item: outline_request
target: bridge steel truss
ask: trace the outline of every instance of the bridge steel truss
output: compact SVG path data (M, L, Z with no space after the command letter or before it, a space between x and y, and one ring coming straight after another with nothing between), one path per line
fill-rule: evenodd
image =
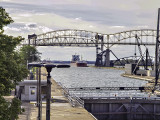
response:
M30 36L28 40L25 40L21 43L23 44L27 44L37 46L66 46L85 47L96 47L96 53L97 61L96 59L97 65L98 66L110 66L110 56L109 54L110 50L109 50L112 46L117 45L137 45L137 43L135 41L135 37L136 35L141 39L140 44L141 45L155 45L156 43L156 30L152 29L151 29L132 30L120 32L112 34L105 34L94 32L83 30L67 29L65 30L58 30L45 33L37 35Z
M53 31L37 35L37 37L33 37L28 40L24 40L22 44L29 44L37 46L67 46L86 47L95 47L97 44L104 45L109 48L110 48L114 45L118 44L125 45L137 45L137 43L133 40L131 40L131 38L135 38L136 34L139 38L140 36L141 41L140 44L143 45L155 45L156 41L156 30L152 29L148 29L134 30L120 32L113 34L105 34L94 32L83 30L65 29L67 30L61 30ZM103 41L99 39L96 39L96 35L104 36L103 37ZM152 36L153 37L152 40L148 40L147 38ZM144 39L145 37L145 41Z

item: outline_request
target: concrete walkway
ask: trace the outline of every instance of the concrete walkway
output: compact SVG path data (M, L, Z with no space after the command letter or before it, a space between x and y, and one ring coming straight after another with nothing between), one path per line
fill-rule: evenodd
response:
M52 79L51 94L52 98L51 109L51 114L50 116L51 120L95 120L95 118L86 110L82 107L73 107L69 104L68 100L64 97L61 87ZM37 118L38 113L38 109L35 105L34 102L28 103L30 102L23 102L22 106L25 108L25 112L21 115L19 115L19 119L22 120L36 120ZM46 118L46 103L42 104L42 120L45 120ZM41 78L44 80L46 79L46 74L45 69L42 68L42 73L43 73Z

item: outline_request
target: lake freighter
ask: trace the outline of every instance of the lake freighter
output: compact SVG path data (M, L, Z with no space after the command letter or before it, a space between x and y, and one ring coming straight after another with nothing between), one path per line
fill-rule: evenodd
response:
M80 60L80 56L78 55L72 55L72 57L71 66L80 67L87 67L87 62L83 60Z

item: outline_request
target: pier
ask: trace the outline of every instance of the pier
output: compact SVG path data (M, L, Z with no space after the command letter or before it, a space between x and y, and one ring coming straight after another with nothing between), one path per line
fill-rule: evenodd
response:
M54 120L89 120L96 120L94 116L85 109L84 107L77 104L74 104L75 99L71 98L73 97L65 96L63 93L63 91L60 85L56 84L58 83L52 79L51 94L51 111L50 118ZM25 112L24 113L19 115L19 119L22 120L36 120L37 118L38 113L38 109L36 106L36 101L27 102L23 101L22 106L25 110ZM46 119L46 104L45 100L42 100L42 120ZM42 77L41 75L42 80L46 80L46 74L45 69L42 68Z
M113 87L112 89L108 89L108 87L105 87L105 89L100 88L96 89L96 87L92 87L76 88L70 88L68 89L64 86L62 86L63 91L65 95L69 95L74 98L75 95L84 102L84 107L87 111L91 113L99 120L152 120L159 120L160 118L160 98L155 96L149 96L151 95L145 96L132 96L130 93L130 96L119 96L114 94L113 96L108 96L102 95L100 96L97 94L92 95L91 92L98 90L98 91L101 90L110 91L117 90L114 88L120 88L118 87ZM138 87L134 89L133 88L129 90L140 90L142 89L137 89L141 87ZM146 87L146 90L150 90L150 87ZM78 94L76 93L80 92L83 91L82 94ZM130 87L126 87L127 89ZM84 92L87 91L89 92Z
M99 120L159 120L160 118L160 98L150 98L146 99L145 97L134 97L132 98L128 97L122 98L124 97L113 97L107 98L107 97L105 98L99 98L101 99L96 98L90 99L84 98L85 106L85 108L95 116Z

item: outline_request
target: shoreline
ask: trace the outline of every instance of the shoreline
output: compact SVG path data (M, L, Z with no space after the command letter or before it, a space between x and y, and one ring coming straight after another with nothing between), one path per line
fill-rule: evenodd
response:
M104 67L92 66L88 66L90 67L102 69L108 69L121 70L125 70L125 68L121 67Z
M143 80L149 82L147 83L146 83L144 87L154 87L154 79L156 78L153 77L145 76L131 75L123 73L123 74L120 75L123 77L125 77L135 79ZM149 94L154 94L154 95L159 96L160 96L160 91L159 90L155 90L154 93L151 92L153 91L144 91ZM160 82L160 79L159 80Z

